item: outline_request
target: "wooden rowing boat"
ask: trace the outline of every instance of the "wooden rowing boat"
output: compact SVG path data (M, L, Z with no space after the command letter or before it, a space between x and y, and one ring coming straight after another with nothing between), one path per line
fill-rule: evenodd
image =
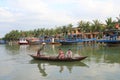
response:
M30 55L33 59L41 60L54 61L71 61L69 62L76 61L80 61L88 57L86 56L82 56L78 57L68 58L60 59L55 56L42 56Z

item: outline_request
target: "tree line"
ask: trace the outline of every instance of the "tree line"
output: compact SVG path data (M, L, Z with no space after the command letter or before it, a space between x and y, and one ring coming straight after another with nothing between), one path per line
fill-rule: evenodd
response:
M48 36L55 36L59 34L65 35L69 32L70 34L72 31L73 25L71 24L67 24L69 25L59 26L54 28L48 29L44 28L40 28L28 31L24 31L20 30L22 31L17 30L13 30L8 33L4 36L4 40L9 40L7 41L13 40L17 40L22 37L33 37ZM95 32L103 32L107 29L115 29L116 24L120 25L120 14L119 17L116 17L116 20L114 20L110 17L111 18L107 18L107 21L106 19L104 24L98 20L93 20L92 22L88 21L82 21L84 20L79 21L76 27L79 28L80 28L81 32L87 33L88 32L92 32L90 33Z

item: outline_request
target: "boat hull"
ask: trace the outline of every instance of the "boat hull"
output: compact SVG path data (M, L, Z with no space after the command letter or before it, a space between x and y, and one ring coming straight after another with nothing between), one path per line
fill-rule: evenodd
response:
M86 56L76 57L72 58L68 58L60 59L55 56L42 56L30 55L33 59L39 60L52 61L63 61L67 62L80 61L86 58L88 57Z
M61 44L58 42L51 42L48 44Z
M70 45L77 44L81 44L83 42L81 41L61 41L59 42L63 45Z
M28 45L30 43L19 43L19 45Z
M28 41L24 38L20 38L18 42L19 45L27 45L28 43Z
M42 43L43 42L38 41L34 41L28 40L28 43L31 45L38 45Z
M28 45L29 44L28 41L19 41L18 44L21 45Z
M64 39L66 40L59 40L59 44L60 43L63 45L68 45L79 44L83 42L82 39L74 39L76 40L72 39L74 40L68 39Z
M0 44L6 44L6 41L4 40L0 40Z

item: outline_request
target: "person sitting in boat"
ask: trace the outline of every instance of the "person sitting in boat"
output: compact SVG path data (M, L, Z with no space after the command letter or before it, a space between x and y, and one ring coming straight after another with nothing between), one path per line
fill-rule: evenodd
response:
M72 58L72 53L71 49L68 49L68 51L66 53L67 58Z
M65 56L63 51L60 49L59 48L59 53L58 58L60 59L64 59Z

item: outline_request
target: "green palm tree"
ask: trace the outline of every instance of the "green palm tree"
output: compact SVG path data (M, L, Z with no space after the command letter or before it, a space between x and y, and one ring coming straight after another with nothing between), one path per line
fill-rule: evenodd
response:
M67 28L69 33L73 33L72 32L73 25L72 24L68 24Z
M84 28L85 22L81 20L82 21L78 22L78 28L80 28L82 32L84 32Z
M118 23L120 24L120 13L118 17L116 17Z
M66 36L68 34L68 30L66 26L62 26L62 30L63 36Z
M62 32L62 27L56 27L56 29L54 31L55 34L61 34Z
M114 29L115 27L114 28L115 24L115 20L114 22L111 17L109 19L108 17L106 21L105 19L106 25L106 29Z
M82 32L90 32L90 31L89 28L90 30L90 25L91 23L89 21L85 22L86 21L82 21L78 22L78 28L80 28Z
M85 32L90 32L90 28L91 24L88 20L85 24L84 28Z

